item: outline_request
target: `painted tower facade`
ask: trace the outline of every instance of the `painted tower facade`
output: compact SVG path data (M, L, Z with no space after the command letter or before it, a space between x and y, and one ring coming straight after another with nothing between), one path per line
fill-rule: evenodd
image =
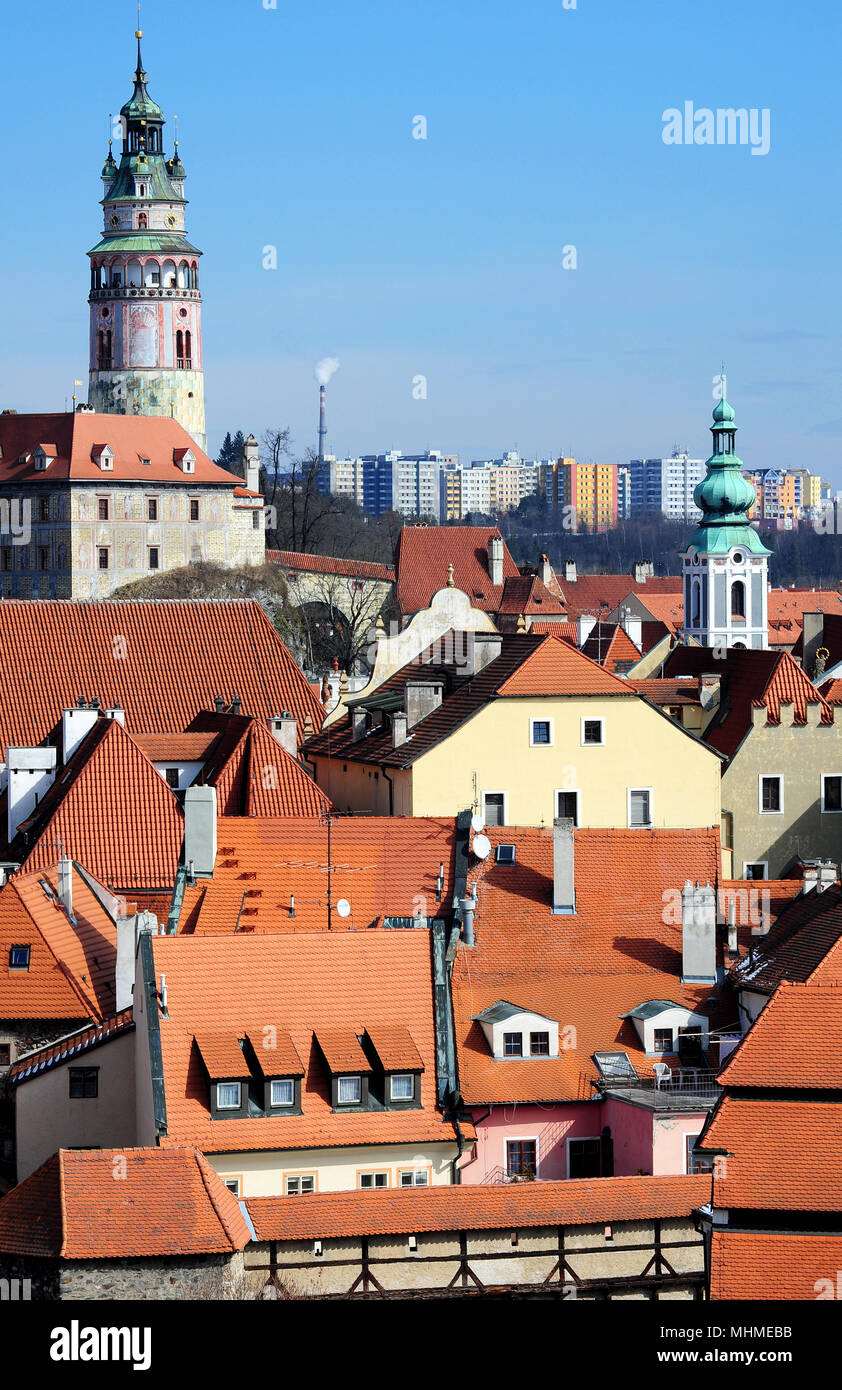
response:
M767 570L769 553L749 520L749 511L756 501L755 487L742 473L742 463L735 453L735 412L725 397L725 378L722 374L723 395L713 411L713 453L706 463L706 476L696 487L693 498L703 515L683 555L684 635L707 647L721 646L761 649L768 646L767 607Z
M141 31L137 32L138 51L133 94L120 112L123 140L119 166L110 149L103 169L104 235L91 251L89 403L97 413L171 416L181 423L203 451L206 447L199 278L199 250L187 240L185 226L184 171L176 140L172 157L165 159L163 143L164 113L149 95L141 57Z

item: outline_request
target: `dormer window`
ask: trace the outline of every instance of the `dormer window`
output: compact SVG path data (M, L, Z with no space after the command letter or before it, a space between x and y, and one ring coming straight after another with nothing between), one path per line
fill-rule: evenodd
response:
M192 450L188 448L178 448L173 451L173 461L185 474L192 474L195 470L195 456Z
M412 1101L415 1096L415 1078L410 1072L401 1074L393 1074L390 1078L390 1096L393 1101Z
M225 1082L216 1084L216 1105L219 1110L240 1110L242 1102L242 1084L238 1082Z
M34 467L36 471L46 471L54 459L57 455L57 450L55 446L50 444L39 444L33 452L32 458Z
M473 1017L479 1023L493 1056L500 1060L530 1058L557 1058L559 1054L559 1027L558 1022L524 1009L507 1001L500 1000Z
M356 1076L342 1076L337 1079L337 1105L360 1105L362 1098L362 1077Z
M503 1052L505 1057L521 1057L523 1054L523 1035L519 1032L507 1032L503 1034Z
M97 444L93 446L91 454L92 461L103 471L113 471L113 467L114 453L108 444Z
M271 1080L270 1085L270 1104L272 1108L291 1107L295 1102L295 1082L291 1078L281 1080Z
M245 1118L249 1113L249 1084L252 1078L244 1053L245 1040L238 1039L235 1035L207 1033L195 1040L209 1083L209 1106L212 1119Z

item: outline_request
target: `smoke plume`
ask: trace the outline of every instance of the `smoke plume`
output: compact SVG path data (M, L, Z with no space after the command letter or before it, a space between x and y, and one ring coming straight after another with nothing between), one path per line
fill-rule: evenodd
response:
M332 357L327 357L320 360L316 365L314 369L314 374L317 381L320 385L326 385L338 369L340 365L339 359Z

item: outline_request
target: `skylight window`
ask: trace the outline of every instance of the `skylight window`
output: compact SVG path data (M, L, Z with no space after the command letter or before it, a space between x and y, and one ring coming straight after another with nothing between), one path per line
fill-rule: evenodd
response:
M597 1052L593 1054L594 1060L603 1078L607 1080L621 1080L635 1079L637 1074L626 1052L617 1051L615 1052Z
M515 863L516 857L516 846L513 844L498 844L496 854L496 863L503 865L511 865Z
M9 952L9 968L12 970L28 970L30 963L30 945L11 945Z

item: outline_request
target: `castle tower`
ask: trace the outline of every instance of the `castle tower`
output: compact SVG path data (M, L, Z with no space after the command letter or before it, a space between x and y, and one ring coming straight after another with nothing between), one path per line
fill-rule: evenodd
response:
M199 251L186 239L184 184L185 176L176 139L172 158L165 159L163 148L164 111L149 97L141 56L141 30L137 31L138 52L133 94L120 112L124 140L119 167L109 149L103 172L104 237L91 251L89 402L97 412L175 417L204 451L206 445L201 332L201 298L198 282Z
M766 648L768 644L767 609L767 570L769 550L763 545L747 514L756 500L755 488L742 474L742 462L735 454L735 413L725 397L725 376L722 372L723 395L713 411L713 453L706 463L707 474L694 490L694 499L703 515L683 555L684 613L684 635L705 646Z

